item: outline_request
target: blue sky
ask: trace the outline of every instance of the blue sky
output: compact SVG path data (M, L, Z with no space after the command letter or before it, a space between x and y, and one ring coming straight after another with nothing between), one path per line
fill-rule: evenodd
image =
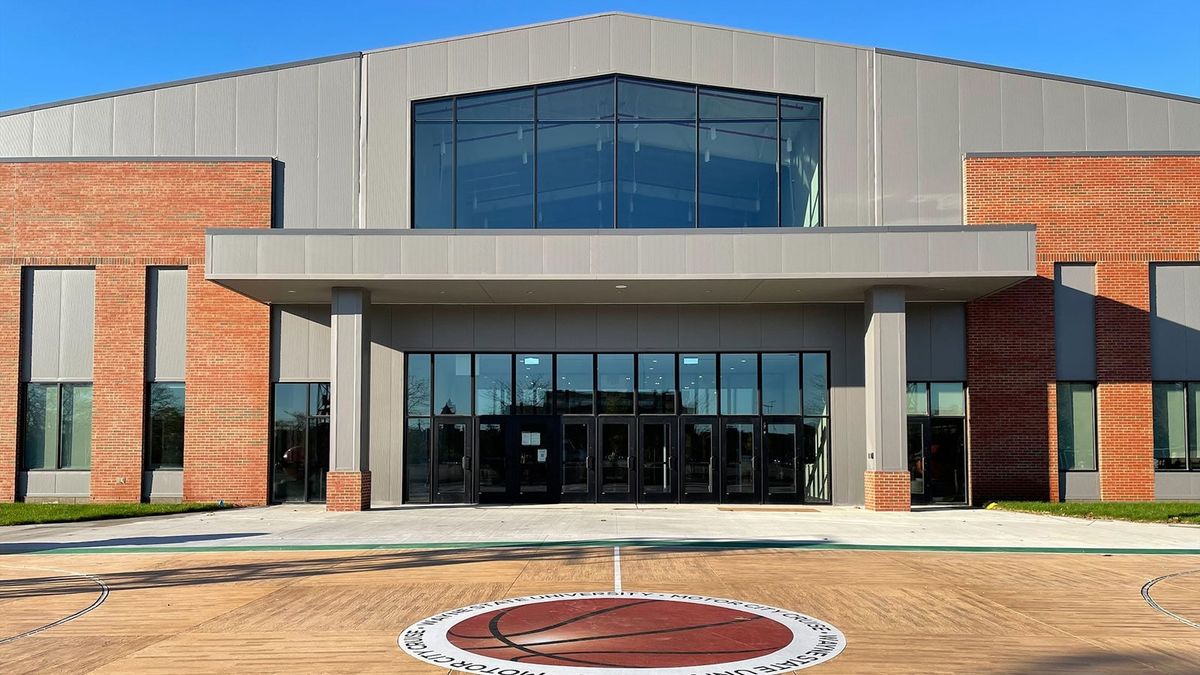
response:
M1098 80L1200 97L1200 0L1145 0L1138 2L1102 0L970 0L917 2L858 0L791 0L784 2L721 0L610 2L519 0L480 3L467 0L277 2L210 0L107 1L0 0L0 110L183 78L340 53L370 49L611 10L682 19L866 46L875 46Z

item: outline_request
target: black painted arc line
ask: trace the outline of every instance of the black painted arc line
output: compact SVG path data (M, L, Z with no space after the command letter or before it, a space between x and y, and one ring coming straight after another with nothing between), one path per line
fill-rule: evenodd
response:
M1141 595L1150 607L1193 628L1200 629L1200 624L1185 617L1179 615L1161 606L1155 601L1150 592L1151 588L1161 581L1177 577L1190 575L1200 573L1200 569L1160 576L1145 583L1141 589Z
M507 637L513 638L546 631L561 627L588 618L625 608L660 601L655 599L651 599L627 603L615 606L592 611L560 622L539 628L508 634ZM475 636L462 635L449 630L448 635L462 639L487 639L495 637L491 635Z
M526 645L511 645L523 651L530 651L525 647L536 647L548 645L626 637L673 633L728 625L744 621L752 621L767 618L763 616L755 616L714 623L626 633L592 636L530 643ZM471 650L476 652L493 649L500 649L505 647L481 647ZM503 637L495 636L502 641L505 641ZM499 616L492 620L498 620Z
M110 593L109 587L99 578L90 574L74 572L68 572L76 576L87 578L100 587L100 593L90 606L52 622L16 635L0 638L0 646L50 629L78 618L92 611L104 603ZM39 569L37 568L20 568L24 569Z

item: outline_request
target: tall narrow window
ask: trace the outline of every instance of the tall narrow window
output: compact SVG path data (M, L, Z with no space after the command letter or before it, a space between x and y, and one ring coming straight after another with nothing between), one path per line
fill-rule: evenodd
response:
M183 383L175 382L155 382L149 384L147 398L147 431L148 469L183 469L185 409L185 387Z
M53 384L31 383L25 387L24 433L22 441L24 466L27 470L46 469L89 469L91 462L92 384L70 383Z
M1153 386L1153 429L1155 466L1157 470L1184 470L1188 468L1189 422L1189 412L1192 413L1194 429L1196 398L1194 391L1190 407L1188 403L1188 386L1181 382L1156 382Z
M1059 470L1096 470L1095 387L1094 383L1077 382L1060 382L1057 386Z

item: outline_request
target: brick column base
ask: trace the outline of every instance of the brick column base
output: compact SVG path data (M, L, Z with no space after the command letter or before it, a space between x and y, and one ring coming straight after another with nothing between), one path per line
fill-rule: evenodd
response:
M909 471L875 471L867 470L864 475L865 489L865 509L873 511L909 511L911 507L911 479Z
M349 471L332 471L327 473L326 492L326 503L328 511L361 511L370 509L371 497L371 474L368 470L363 472Z

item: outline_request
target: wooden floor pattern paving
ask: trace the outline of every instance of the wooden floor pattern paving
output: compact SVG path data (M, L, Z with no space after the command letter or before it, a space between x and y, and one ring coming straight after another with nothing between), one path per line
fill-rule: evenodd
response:
M111 590L104 603L73 621L0 645L0 672L199 673L261 672L436 673L447 671L410 659L396 645L397 634L421 618L476 602L551 592L613 590L614 566L612 547L528 547L448 550L262 551L0 556L0 639L25 632L90 606L100 590L94 582L71 573L94 575ZM1153 578L1200 569L1200 556L919 552L780 549L701 550L667 546L621 547L622 589L727 597L789 608L832 623L847 636L843 654L811 670L816 673L1200 673L1200 631L1152 608L1141 596L1141 586ZM1166 609L1200 623L1200 575L1172 576L1153 585L1153 598Z

